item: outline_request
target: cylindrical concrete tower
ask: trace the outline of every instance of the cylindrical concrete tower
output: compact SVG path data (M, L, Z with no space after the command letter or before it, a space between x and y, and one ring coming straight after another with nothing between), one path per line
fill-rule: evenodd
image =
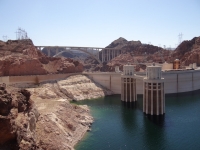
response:
M143 100L143 111L145 114L156 115L163 115L165 112L165 100L164 83L164 78L161 78L161 67L159 66L151 65L153 66L148 66L146 70L146 76L144 79L144 83Z
M133 78L134 72L134 66L132 65L124 65L123 68L123 73L121 77L121 100L127 102L132 102L136 101L136 79Z

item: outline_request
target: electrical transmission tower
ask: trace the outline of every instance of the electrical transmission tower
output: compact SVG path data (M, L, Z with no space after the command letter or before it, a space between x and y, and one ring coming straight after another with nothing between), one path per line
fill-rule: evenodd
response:
M182 38L183 34L181 33L179 33L178 38L178 43L180 44L182 42Z
M18 40L29 39L29 38L26 31L24 29L20 28L17 28L19 29L15 32L16 34L16 40Z

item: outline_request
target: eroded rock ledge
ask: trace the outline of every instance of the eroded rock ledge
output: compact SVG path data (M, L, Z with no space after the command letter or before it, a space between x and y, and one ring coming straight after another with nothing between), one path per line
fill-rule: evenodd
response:
M77 76L72 76L68 78L65 80L58 81L58 85L60 90L69 97L73 100L77 101L80 100L96 98L106 96L104 95L109 95L114 94L109 90L104 88L98 84L93 82L91 79L85 76L81 75L75 75Z
M44 150L42 149L55 150L67 150L73 149L74 146L83 136L90 128L93 122L93 118L90 113L89 108L85 105L80 106L70 103L71 100L77 100L90 99L104 96L113 93L106 89L95 83L87 77L82 75L77 75L75 76L71 76L64 80L55 81L43 83L39 85L23 84L14 84L10 86L11 89L16 91L18 89L25 88L26 94L27 92L31 95L27 96L23 96L27 98L30 97L34 103L34 107L28 103L21 113L18 113L18 117L14 117L14 122L19 122L22 124L16 123L17 128L15 135L11 134L12 138L9 139L16 139L17 148L24 149L37 149ZM39 115L34 119L34 111L36 108ZM18 135L31 135L25 138L24 136L18 138ZM10 122L10 124L10 128L16 127ZM5 132L12 133L13 130L8 130ZM29 122L27 120L31 120L31 123ZM22 133L24 134L18 134L18 132ZM18 106L22 106L20 103ZM35 120L36 124L33 123ZM7 139L4 142L9 140Z

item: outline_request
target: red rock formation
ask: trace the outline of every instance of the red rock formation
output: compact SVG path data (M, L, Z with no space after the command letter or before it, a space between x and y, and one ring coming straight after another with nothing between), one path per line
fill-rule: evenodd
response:
M102 66L96 64L96 67L92 70L97 71L114 71L115 66L119 66L121 70L124 64L141 63L151 63L153 62L162 63L165 61L169 62L173 62L176 59L180 59L182 66L187 66L192 63L197 63L197 65L200 65L200 37L196 37L191 40L187 41L183 41L174 51L170 50L166 50L159 47L147 44L143 44L139 41L128 41L124 38L120 38L111 43L107 48L118 48L122 49L123 53L120 55L114 58L109 62L105 63L104 62ZM146 68L142 65L136 65L136 71L143 70Z
M119 66L121 71L124 64L131 64L149 62L161 62L162 60L162 58L159 52L163 53L166 57L166 58L163 59L167 59L167 56L171 53L170 52L169 50L165 50L159 47L147 44L143 44L139 41L127 41L127 40L123 38L119 38L106 47L107 48L115 48L120 49L122 50L122 54L114 58L109 62L105 63L101 66L102 65L96 65L98 66L93 69L95 71L114 71L115 66ZM140 66L142 69L142 70L146 68L142 65L136 65L136 70L140 70ZM101 53L100 56L101 58Z
M40 75L52 73L68 73L79 72L83 71L83 65L77 61L67 58L58 58L48 57L46 56L40 51L35 48L31 40L17 40L13 41L9 40L7 43L0 41L0 75L3 76L7 76L12 75L10 76L21 75Z
M134 57L132 56L128 53L129 54L122 54L112 59L110 62L106 63L103 64L103 67L100 67L100 71L108 71L112 72L115 71L115 66L119 66L120 71L121 70L123 69L123 65L127 64L131 64L134 63Z
M18 149L22 150L33 149L37 149L36 142L34 138L35 134L34 131L36 127L36 122L39 116L39 114L33 104L33 101L30 100L30 94L27 90L13 91L10 92L5 89L6 88L1 86L0 89L0 129L1 127L0 134L0 149L6 147L6 149Z
M188 41L184 41L178 46L176 50L175 49L172 55L171 61L172 61L177 58L180 59L181 63L183 66L187 66L192 63L197 63L197 65L200 65L200 37L197 37L193 38L194 39Z
M133 56L134 55L141 55L150 54L154 54L154 53L159 51L163 49L162 48L155 46L147 44L143 44L139 41L128 41L125 39L120 37L120 38L114 41L109 45L105 48L111 48L122 49L123 51L123 53L129 53Z

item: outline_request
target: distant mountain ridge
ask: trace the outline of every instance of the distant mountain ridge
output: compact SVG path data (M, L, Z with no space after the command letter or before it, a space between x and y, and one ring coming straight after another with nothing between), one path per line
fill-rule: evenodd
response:
M146 53L147 54L152 54L160 50L164 50L160 47L154 46L155 45L146 44L142 44L141 41L128 41L124 38L120 37L109 44L106 48L113 48L122 49L124 53L125 52L129 52L134 55L141 55Z
M128 41L124 38L120 37L109 44L106 48L115 48L120 49L122 50L122 54L114 58L109 62L104 63L103 66L99 65L91 70L98 71L114 71L115 66L119 66L122 70L123 65L127 64L144 63L154 63L152 62L162 63L165 61L170 63L174 61L176 59L180 59L181 63L183 66L187 66L192 63L198 63L196 64L200 66L200 37L196 37L191 40L187 41L183 41L175 50L170 50L164 49L160 47L148 44L143 44L139 41ZM136 69L140 69L141 65L138 68L136 65ZM91 63L92 61L91 61L86 60ZM94 63L98 63L94 61L93 61ZM143 69L145 69L144 66Z
M192 63L197 63L198 66L200 66L200 36L198 37L194 37L194 38L190 40L184 41L174 50L171 56L171 61L176 58L180 59L182 65L186 65L187 66Z

